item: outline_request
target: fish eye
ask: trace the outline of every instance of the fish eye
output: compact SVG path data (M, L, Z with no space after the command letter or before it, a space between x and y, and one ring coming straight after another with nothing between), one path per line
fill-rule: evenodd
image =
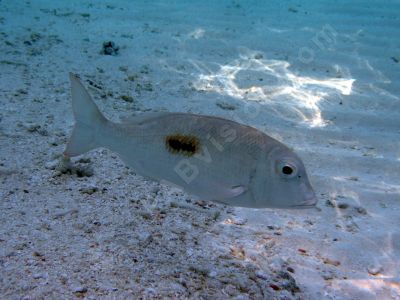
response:
M286 165L282 167L282 173L286 175L291 175L293 172L293 170L291 166Z
M292 178L296 176L297 174L297 169L295 165L291 163L287 162L279 162L277 166L277 171L279 175L283 178Z

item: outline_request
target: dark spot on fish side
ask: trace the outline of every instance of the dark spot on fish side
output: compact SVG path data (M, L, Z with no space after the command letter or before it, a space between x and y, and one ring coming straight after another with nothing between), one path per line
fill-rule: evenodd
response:
M180 154L188 156L191 156L195 154L199 151L200 145L199 141L197 137L190 135L186 135L176 134L174 135L170 135L166 137L165 141L166 147L171 153L176 154Z

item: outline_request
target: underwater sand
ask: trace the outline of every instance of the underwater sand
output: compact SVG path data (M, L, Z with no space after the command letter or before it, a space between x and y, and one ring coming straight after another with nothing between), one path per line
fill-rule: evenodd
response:
M400 84L399 1L308 1L151 1L81 1L4 1L0 2L0 196L0 299L123 299L127 298L234 299L400 299ZM127 168L115 154L101 148L74 159L74 174L63 174L57 166L73 125L68 76L70 71L80 74L103 113L116 121L135 112L168 110L222 116L256 127L290 146L302 157L319 199L318 210L257 210L233 208L199 200L176 189L146 180ZM101 54L104 41L113 41L119 48L115 56Z

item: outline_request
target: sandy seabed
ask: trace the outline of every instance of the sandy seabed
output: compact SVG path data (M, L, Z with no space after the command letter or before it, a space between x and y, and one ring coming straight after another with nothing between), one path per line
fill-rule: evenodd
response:
M131 298L254 299L400 299L400 113L399 84L400 72L399 1L360 1L345 2L312 1L151 1L65 1L4 1L0 2L0 196L0 299L127 299ZM69 71L79 73L102 111L111 119L117 121L136 112L166 110L222 116L256 127L293 148L303 159L319 199L318 210L239 209L198 200L177 189L144 179L126 167L116 154L104 149L97 149L73 160L73 168L67 172L59 167L60 158L73 125L68 76ZM114 41L110 56L103 53L103 41Z

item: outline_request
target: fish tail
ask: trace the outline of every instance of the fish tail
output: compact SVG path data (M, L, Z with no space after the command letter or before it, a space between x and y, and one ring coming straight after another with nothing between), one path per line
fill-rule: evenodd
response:
M71 84L72 104L75 121L75 125L70 139L67 144L64 155L70 157L80 155L100 146L99 132L101 132L101 128L109 122L102 114L81 82L78 75L71 73L69 75Z

